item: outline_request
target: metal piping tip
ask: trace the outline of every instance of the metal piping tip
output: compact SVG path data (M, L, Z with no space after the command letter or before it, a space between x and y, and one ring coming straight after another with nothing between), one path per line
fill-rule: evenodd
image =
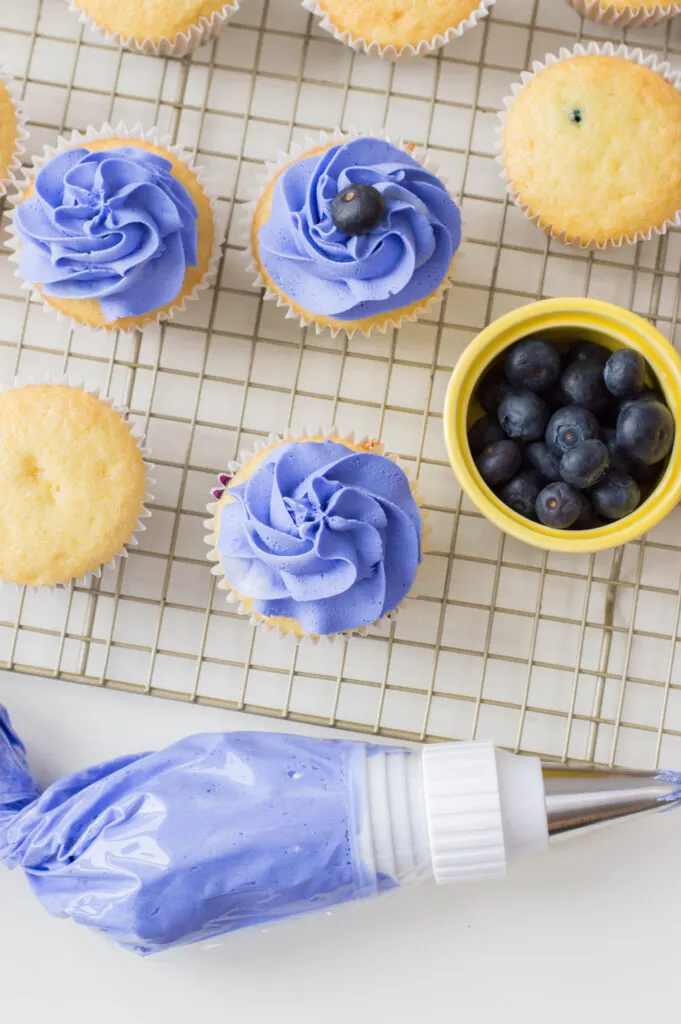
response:
M563 765L542 764L545 792L545 802L549 834L553 836L580 829L585 829L627 816L659 810L681 802L681 773L654 771L635 771L612 769L573 768Z

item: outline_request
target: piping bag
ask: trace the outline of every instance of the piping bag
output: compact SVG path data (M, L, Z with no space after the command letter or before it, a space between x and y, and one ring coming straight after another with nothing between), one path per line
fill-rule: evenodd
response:
M353 741L256 732L193 735L159 752L122 757L68 776L41 792L28 769L24 748L0 705L0 863L23 869L35 895L49 912L89 926L141 955L363 898L428 879L440 883L502 875L515 860L546 850L550 836L681 802L681 775L671 772L624 772L542 764L536 757L513 755L484 742L430 744L418 750Z

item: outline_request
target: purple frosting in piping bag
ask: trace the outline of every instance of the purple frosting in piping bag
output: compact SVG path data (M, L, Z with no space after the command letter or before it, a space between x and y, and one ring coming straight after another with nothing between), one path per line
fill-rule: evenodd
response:
M307 633L326 635L368 625L395 608L411 588L421 556L421 516L404 471L383 455L352 451L340 443L327 440L323 442L292 442L273 448L250 478L228 490L231 498L220 510L217 546L226 577L239 596L253 598L255 610L266 616L281 616L296 619Z
M17 206L14 223L20 240L19 271L25 281L41 286L44 295L67 300L95 299L108 322L131 316L140 316L174 302L182 290L187 268L197 266L197 210L187 189L171 174L172 162L141 148L132 146L106 150L71 149L51 159L37 174L34 193Z
M271 214L258 233L259 258L266 272L287 297L311 313L354 321L391 311L420 301L439 289L461 240L461 214L442 182L403 150L379 139L364 137L293 162L275 181ZM378 190L386 203L386 213L377 226L366 235L348 236L336 228L331 217L331 204L337 195L352 184L367 184Z

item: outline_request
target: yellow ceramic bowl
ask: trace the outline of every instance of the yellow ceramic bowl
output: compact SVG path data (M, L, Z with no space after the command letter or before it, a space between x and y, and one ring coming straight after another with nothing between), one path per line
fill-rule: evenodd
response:
M465 350L450 379L444 409L445 442L453 469L463 489L475 506L497 527L521 541L547 550L579 553L600 551L627 543L648 531L666 516L681 500L681 439L678 432L681 419L681 358L659 331L639 316L609 303L577 298L560 298L533 303L503 316L483 330ZM572 340L592 340L613 350L623 347L633 348L645 358L656 380L649 383L661 388L677 426L675 442L665 471L656 488L633 514L598 529L583 531L559 531L528 520L507 507L485 484L477 471L467 440L468 429L483 413L475 398L479 380L510 345L532 333L560 343Z

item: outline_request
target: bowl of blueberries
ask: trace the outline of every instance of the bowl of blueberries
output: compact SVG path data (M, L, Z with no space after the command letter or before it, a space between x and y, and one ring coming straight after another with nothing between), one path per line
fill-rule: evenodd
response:
M566 298L546 300L515 310L488 326L465 350L449 382L444 411L445 440L454 472L470 500L495 525L520 540L548 550L582 553L599 551L629 542L654 526L681 501L681 449L676 436L681 409L681 358L658 330L633 313L602 301Z

